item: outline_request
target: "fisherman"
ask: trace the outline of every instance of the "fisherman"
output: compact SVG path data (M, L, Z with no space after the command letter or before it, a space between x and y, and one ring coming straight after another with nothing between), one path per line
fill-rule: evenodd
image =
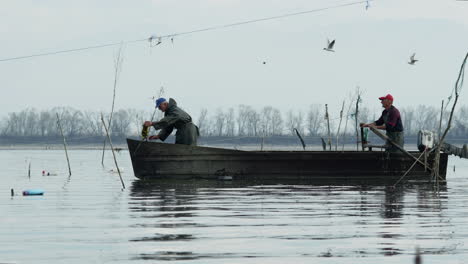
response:
M393 106L393 101L394 99L392 95L388 94L387 95L379 98L384 109L380 118L376 121L372 123L366 124L361 124L361 127L374 127L378 129L386 130L386 134L388 138L398 145L403 148L404 144L404 135L402 122L399 110ZM396 152L400 150L387 141L385 146L387 152Z
M150 140L154 140L159 139L163 141L171 134L174 128L177 129L176 136L175 144L180 144L196 146L199 133L198 127L192 123L192 119L190 115L185 112L185 111L178 107L176 101L170 97L169 102L164 98L158 98L155 103L156 103L156 107L164 113L164 118L157 122L147 121L144 122L144 126L147 127L153 126L157 130L161 130L158 135L154 135L149 137Z

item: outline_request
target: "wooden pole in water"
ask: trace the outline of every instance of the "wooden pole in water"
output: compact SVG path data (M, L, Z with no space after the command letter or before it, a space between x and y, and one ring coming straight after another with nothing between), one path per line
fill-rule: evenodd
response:
M329 105L325 104L326 112L325 117L327 121L327 125L328 137L328 141L329 149L331 152L331 139L330 124L329 119L328 106Z
M116 89L121 70L121 66L123 61L122 54L122 45L121 45L117 54L115 58L114 64L115 72L114 76L113 97L111 111L109 119L109 123L108 124L110 130L111 128L112 120L114 109L116 93ZM102 158L101 164L104 165L104 159L106 144L106 139L104 139L103 147Z
M121 181L123 189L125 189L125 185L122 178L119 166L118 165L114 149L112 144L111 137L110 137L108 129L105 123L104 118L101 112L101 120L105 129L108 141L111 148L115 164Z
M416 250L416 252L414 260L414 264L422 264L422 259L419 247L417 247Z
M306 149L306 147L305 143L301 135L297 129L295 127L294 129L296 133L296 134L300 140L301 143L303 147L303 151L304 150Z
M423 155L425 156L427 153L427 149L424 149L424 150L421 154L417 159L418 160L414 162L410 167L403 175L393 186L395 188L398 183L405 177L406 177L406 176L420 160ZM425 167L426 169L426 166Z
M357 90L357 97L355 107L355 122L356 138L356 142L357 150L359 150L359 137L358 126L358 122L359 106L360 98L359 87Z
M362 127L360 128L361 138L361 143L362 151L365 151L365 148L367 144L367 141L365 140L364 133L364 128Z
M443 114L444 100L442 100L441 110L439 123L438 136L438 140L440 143L441 136L441 132L442 122Z
M28 176L30 179L31 173L31 161L29 163L28 172Z
M346 116L346 120L344 129L343 134L343 138L342 151L344 151L346 140L346 133L348 124L348 120L350 115L350 113L352 106L352 102L349 103L351 104L349 104Z
M67 161L69 172L69 176L71 176L72 175L71 170L68 154L67 149L66 139L63 133L63 130L61 125L60 120L58 113L56 113L57 119L57 123L63 139L64 148Z
M432 170L434 182L438 183L439 179L440 153L443 142L444 141L447 134L451 128L451 125L456 106L459 98L459 94L463 84L464 80L464 73L466 62L468 58L468 53L467 53L460 68L457 80L455 86L454 90L455 98L449 117L449 119L447 123L447 126L443 134L440 139L435 151L435 156Z
M344 108L345 104L345 100L343 100L342 109L341 107L340 115L340 119L336 135L335 150L336 152L338 148L339 135L342 121Z

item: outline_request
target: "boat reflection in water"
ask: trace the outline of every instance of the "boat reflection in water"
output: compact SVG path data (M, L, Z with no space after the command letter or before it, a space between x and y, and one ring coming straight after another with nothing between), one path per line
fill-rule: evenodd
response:
M390 256L404 260L412 259L416 246L420 247L424 256L452 252L458 247L450 240L454 227L444 212L447 208L447 189L442 185L437 193L431 184L417 183L396 188L367 185L334 186L305 184L301 182L284 182L280 184L247 182L195 181L151 181L135 180L132 185L129 206L131 217L136 219L132 227L138 235L131 239L142 252L133 259L170 260L212 260L218 263L238 262L242 258L258 258L257 263L263 263L269 259L278 258L284 261L330 257L338 257L343 260L370 257L368 261Z

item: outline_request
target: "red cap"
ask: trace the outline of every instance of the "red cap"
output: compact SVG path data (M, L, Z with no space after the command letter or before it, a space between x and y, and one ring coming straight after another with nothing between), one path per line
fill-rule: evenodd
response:
M385 95L387 96L379 97L380 101L381 100L387 99L391 101L395 100L394 99L392 95L390 94Z

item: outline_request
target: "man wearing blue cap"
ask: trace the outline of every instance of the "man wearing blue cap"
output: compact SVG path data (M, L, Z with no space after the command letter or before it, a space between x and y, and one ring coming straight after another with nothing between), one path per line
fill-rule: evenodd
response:
M194 124L193 124L191 116L185 112L185 111L178 107L176 101L170 97L169 102L164 98L158 98L156 101L156 107L164 113L164 118L157 122L145 121L144 126L146 127L153 126L157 130L161 130L158 135L150 136L149 139L152 140L159 139L163 141L171 134L174 128L177 130L175 143L180 144L191 145L196 146L199 134L198 127Z

